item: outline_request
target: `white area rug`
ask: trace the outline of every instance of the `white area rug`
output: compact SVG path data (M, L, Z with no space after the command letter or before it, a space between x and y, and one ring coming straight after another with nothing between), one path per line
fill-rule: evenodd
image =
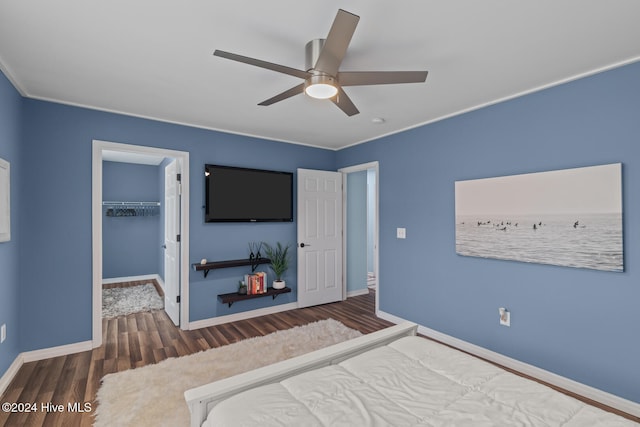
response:
M150 283L148 284L119 288L103 289L102 314L103 318L110 318L133 313L164 308L164 302L158 293L154 285Z
M134 426L138 427L151 426L165 426L176 427L189 425L189 411L183 395L185 390L312 351L363 335L358 331L348 328L336 320L329 319L259 337L247 339L236 343L187 356L165 360L160 363L105 376L97 395L98 404L94 426Z

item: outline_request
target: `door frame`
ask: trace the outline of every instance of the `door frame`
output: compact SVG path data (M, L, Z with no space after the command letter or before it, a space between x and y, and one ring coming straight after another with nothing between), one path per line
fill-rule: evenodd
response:
M355 165L338 169L343 175L343 183L347 182L347 174L374 169L376 175L374 192L375 196L375 207L374 236L374 273L376 277L375 308L375 313L378 314L379 310L379 298L381 286L379 272L379 184L380 180L379 171L379 161L375 161L366 163ZM347 219L347 185L343 184L343 299L346 299L347 287L344 279L347 269Z
M180 319L180 328L184 330L189 329L189 242L189 152L111 142L98 140L92 140L92 291L92 348L102 346L102 295L103 253L102 224L103 172L103 155L105 151L121 153L128 155L166 157L174 158L180 162L181 170L181 182L182 190L180 206L181 213L180 224L181 231L180 262L179 269L181 302Z

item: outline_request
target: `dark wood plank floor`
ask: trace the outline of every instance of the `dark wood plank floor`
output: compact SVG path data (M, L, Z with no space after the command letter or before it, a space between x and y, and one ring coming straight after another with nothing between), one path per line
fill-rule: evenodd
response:
M236 342L248 338L258 336L324 319L333 318L354 329L366 334L393 325L374 316L375 296L371 294L350 298L342 302L295 310L185 332L174 326L163 310L133 314L110 319L103 319L103 345L93 350L24 364L1 398L0 402L16 402L36 404L37 411L26 413L12 413L0 412L0 426L91 426L93 422L92 412L97 407L95 397L102 377L107 374L156 363L167 358L186 355ZM73 413L68 411L68 403L91 404L91 412ZM55 405L64 405L64 412L47 412L42 410L42 406L50 402Z
M93 422L92 412L71 413L66 409L69 403L90 404L93 411L97 406L95 398L102 377L107 374L156 363L169 357L181 356L258 336L324 319L333 318L354 329L366 334L393 325L375 316L375 293L350 298L342 302L284 312L186 332L174 326L164 311L157 311L133 314L103 321L103 345L93 350L24 364L2 397L0 402L36 403L38 411L20 414L0 412L0 426L91 426ZM625 414L566 391L570 395L600 408L614 412L640 423L640 418ZM49 402L64 405L64 412L44 412L41 407Z

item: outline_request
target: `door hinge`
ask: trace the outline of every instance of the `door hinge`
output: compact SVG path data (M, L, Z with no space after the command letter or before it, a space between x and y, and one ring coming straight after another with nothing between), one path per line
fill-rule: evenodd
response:
M177 295L176 298L176 303L180 303L181 301L180 295Z
M177 181L181 181L181 173L179 173L176 175Z
M181 236L179 233L176 237L176 242L180 242L181 240Z

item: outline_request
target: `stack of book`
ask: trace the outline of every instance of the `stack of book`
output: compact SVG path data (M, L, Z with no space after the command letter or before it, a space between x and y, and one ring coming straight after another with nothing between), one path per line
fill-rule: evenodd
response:
M257 272L253 274L249 274L245 275L245 281L247 288L247 295L259 294L267 293L267 278L265 272Z

